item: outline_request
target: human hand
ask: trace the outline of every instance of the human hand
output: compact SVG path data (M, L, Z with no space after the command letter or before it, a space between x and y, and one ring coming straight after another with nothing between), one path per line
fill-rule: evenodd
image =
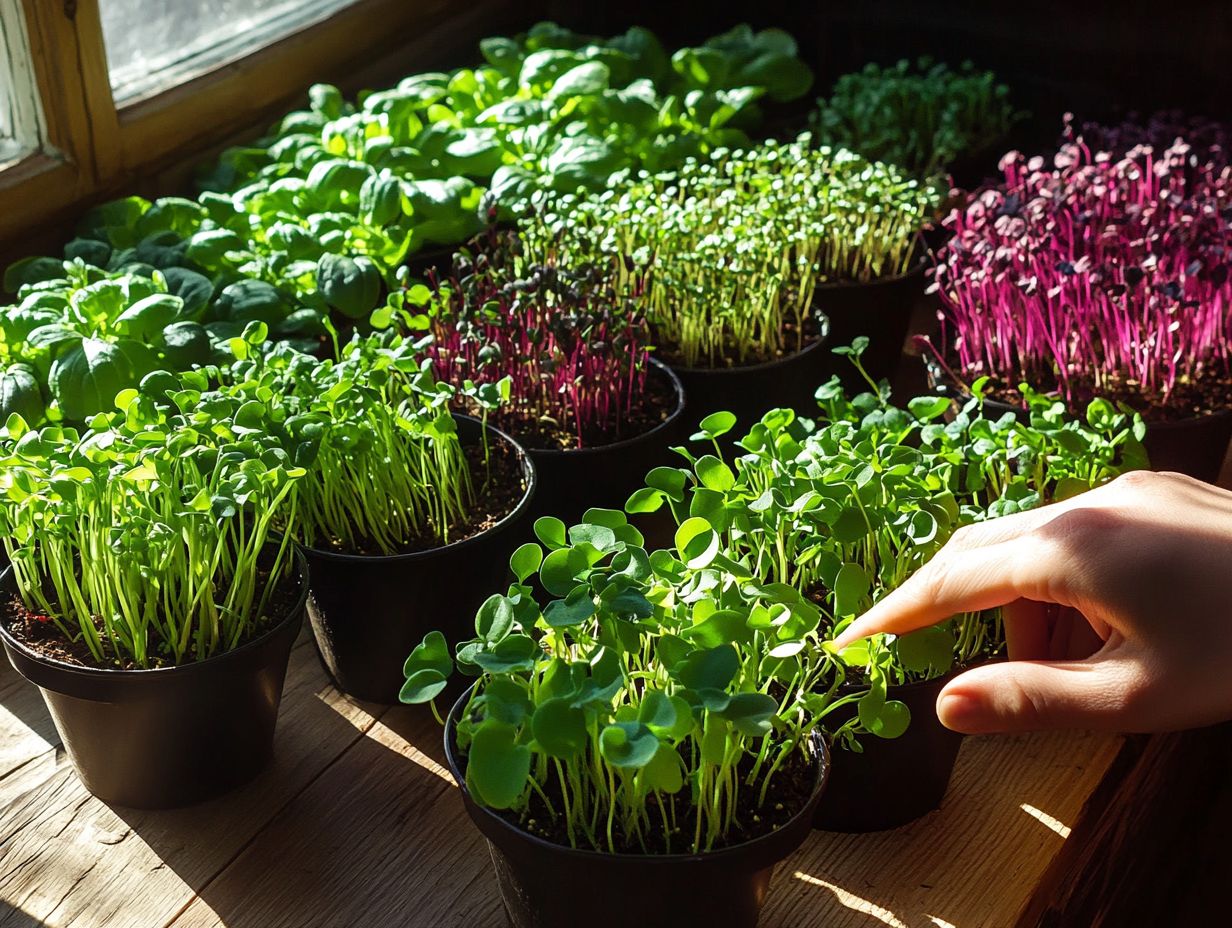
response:
M877 632L902 634L964 612L1002 606L1010 661L979 666L953 679L938 696L937 713L945 726L966 733L1003 732L1072 727L1127 731L1156 731L1192 727L1232 718L1232 493L1178 474L1133 472L1068 501L962 528L926 566L857 620L835 639L839 648Z

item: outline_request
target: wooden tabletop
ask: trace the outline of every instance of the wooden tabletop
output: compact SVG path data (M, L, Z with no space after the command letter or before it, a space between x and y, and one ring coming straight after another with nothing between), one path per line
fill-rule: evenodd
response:
M275 762L257 781L225 797L184 811L146 812L110 808L87 794L73 773L37 690L6 665L0 672L0 928L41 925L81 928L360 928L389 926L495 928L505 923L485 846L466 818L456 789L442 763L440 726L423 710L360 705L329 686L307 635L294 649L277 734ZM918 928L1014 926L1062 848L1087 799L1112 767L1123 739L1114 736L1074 733L966 740L944 808L905 828L877 835L851 836L814 833L799 852L781 866L762 924L766 928Z

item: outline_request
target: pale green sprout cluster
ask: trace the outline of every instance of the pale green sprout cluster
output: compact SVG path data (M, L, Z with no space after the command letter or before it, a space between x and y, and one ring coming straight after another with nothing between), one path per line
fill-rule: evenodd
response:
M819 334L813 306L819 284L862 283L906 273L920 257L917 235L939 203L938 191L888 165L872 162L845 150L813 147L807 133L791 143L770 142L745 150L719 149L707 158L691 159L674 173L640 173L599 196L541 199L539 211L521 225L530 251L553 251L592 258L596 244L624 269L631 289L644 286L644 300L663 354L686 367L742 366L771 360L799 350Z

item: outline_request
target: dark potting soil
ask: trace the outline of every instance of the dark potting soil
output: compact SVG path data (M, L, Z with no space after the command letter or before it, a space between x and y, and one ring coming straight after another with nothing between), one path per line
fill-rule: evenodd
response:
M761 785L749 785L744 781L753 767L754 759L746 756L737 771L740 782L734 828L716 841L713 850L739 845L776 831L788 822L806 806L816 785L816 760L794 751L775 774L764 805L757 804ZM685 788L675 794L661 795L667 804L667 820L676 822L678 827L670 836L665 833L663 817L657 806L659 794L651 794L646 801L650 823L643 833L644 844L621 830L619 821L613 823L614 852L621 854L690 854L696 810L691 801L691 792L686 782ZM553 819L540 795L533 793L526 812L497 812L514 826L536 837L564 847L570 847L567 831L562 818ZM560 809L563 805L559 783L553 778L543 786L554 807ZM585 846L578 849L612 852L604 840L602 846L594 848ZM606 839L605 821L595 831Z
M626 411L613 428L594 428L583 431L579 441L578 433L562 427L553 420L518 417L516 409L511 409L512 414L493 414L499 427L515 436L524 447L535 450L561 450L597 448L646 434L668 419L676 404L676 394L669 381L650 375L638 403Z
M734 353L727 354L715 365L697 364L697 368L716 370L754 366L779 360L798 353L811 346L819 339L821 334L817 319L810 313L805 318L802 334L793 321L789 321L783 326L781 342L788 348L768 357L758 356L748 357L741 361ZM677 349L664 343L657 350L658 359L675 368L690 368Z
M521 465L516 452L506 442L493 439L489 444L489 454L486 466L482 446L466 446L465 453L476 500L467 519L450 526L447 535L449 544L460 542L492 528L515 509L524 495L526 488ZM436 531L432 530L407 541L395 554L408 554L437 549L444 543ZM377 546L365 543L352 547L330 544L321 546L338 553L365 556L378 556L389 554Z
M42 657L67 664L95 669L118 670L152 669L175 666L170 656L164 652L163 642L156 629L151 628L148 651L151 656L149 668L143 668L124 656L111 655L101 662L96 659L80 635L75 639L66 636L57 624L45 613L30 609L16 594L11 594L0 605L0 622L15 640ZM249 634L238 642L237 648L262 635L287 616L298 605L300 590L298 577L292 581L285 582L272 593L266 615L254 622ZM100 616L95 616L93 623L104 645L107 641L104 624ZM262 573L259 585L263 585L269 574Z
M1232 375L1226 376L1209 376L1196 383L1177 383L1167 404L1160 402L1160 397L1144 393L1139 384L1129 380L1114 384L1098 395L1114 403L1122 403L1139 412L1147 423L1163 423L1184 421L1232 408ZM990 382L987 393L992 398L1017 408L1025 406L1021 392L1017 388ZM1077 416L1083 415L1089 399L1081 399L1074 402L1072 413Z

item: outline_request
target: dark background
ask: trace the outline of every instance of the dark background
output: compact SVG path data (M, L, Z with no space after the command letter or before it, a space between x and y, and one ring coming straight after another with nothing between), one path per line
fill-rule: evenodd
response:
M885 64L926 54L955 65L967 59L994 72L1011 87L1011 100L1032 113L1019 142L1046 146L1057 139L1064 111L1073 111L1079 119L1112 119L1129 111L1175 107L1224 120L1232 120L1232 0L1120 0L1058 0L962 2L955 0L842 0L725 2L630 0L619 3L548 2L551 18L573 28L602 34L619 32L636 23L658 31L668 48L699 41L741 22L784 28L799 40L802 56L814 69L817 79L811 96L827 92L836 76L873 61Z

